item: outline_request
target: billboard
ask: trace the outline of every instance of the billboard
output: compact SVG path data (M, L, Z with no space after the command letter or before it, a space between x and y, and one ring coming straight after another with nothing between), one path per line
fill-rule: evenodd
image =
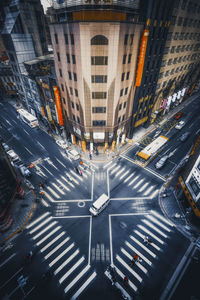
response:
M138 66L137 70L136 85L138 88L141 84L142 77L144 64L145 59L145 55L146 51L147 43L149 32L149 30L145 29L143 32L141 43L140 50Z
M63 120L62 111L60 98L58 86L54 86L53 88L55 97L56 106L57 114L60 127L61 126L63 126Z

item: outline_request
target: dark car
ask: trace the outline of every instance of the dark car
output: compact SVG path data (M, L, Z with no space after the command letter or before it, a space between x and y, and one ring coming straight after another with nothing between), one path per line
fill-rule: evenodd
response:
M189 137L189 132L185 132L180 138L180 141L183 142Z
M183 113L182 112L178 112L174 117L175 120L178 120L182 117Z

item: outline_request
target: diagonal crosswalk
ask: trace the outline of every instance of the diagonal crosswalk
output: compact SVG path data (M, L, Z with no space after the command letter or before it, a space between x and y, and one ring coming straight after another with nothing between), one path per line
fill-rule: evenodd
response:
M114 268L117 275L123 279L126 275L128 278L129 287L135 291L135 292L144 285L145 280L148 280L149 272L153 273L152 272L156 264L163 259L163 253L167 248L170 240L175 231L174 230L174 224L168 220L160 214L155 211L151 210L149 214L147 214L140 219L138 224L136 224L129 235L124 241L120 248L120 253L116 253L113 259ZM133 260L135 253L139 257L137 261Z
M64 293L67 295L67 299L77 299L82 293L91 283L96 277L97 273L91 269L91 265L87 261L84 255L82 255L80 250L70 236L63 230L62 226L58 224L58 221L55 221L48 211L30 223L26 227L27 232L33 242L38 249L40 254L49 267L53 271L54 277L62 287L64 289Z

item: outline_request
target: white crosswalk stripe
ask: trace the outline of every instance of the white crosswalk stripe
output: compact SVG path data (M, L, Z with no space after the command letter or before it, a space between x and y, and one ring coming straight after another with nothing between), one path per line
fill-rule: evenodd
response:
M135 175L135 172L134 172L128 176L124 181L125 183Z
M142 282L142 278L127 264L119 255L116 255L116 259L131 273L139 282Z
M55 275L59 273L76 255L78 255L80 251L79 250L78 248L72 255L59 266L54 272Z
M75 285L73 284L76 284L83 275L89 270L90 266L91 265L87 265L73 280L64 290L65 294L66 293Z
M92 274L84 283L72 297L70 300L74 300L78 298L81 293L82 293L92 280L96 277L97 273L94 271Z
M61 238L59 237L61 237L66 233L64 231L62 232L52 240L39 251L42 252L43 252L47 249L59 239Z
M112 170L110 174L112 175L113 174L121 167L119 166L116 167Z
M122 253L128 257L130 261L133 259L133 255L132 257L124 248L121 248ZM135 264L136 265L146 274L148 272L146 268L145 268L140 264L141 263L136 261Z
M146 233L150 235L151 236L161 244L164 244L164 241L163 241L155 235L150 231L143 226L141 225L137 225L138 227Z
M56 232L62 227L60 226L58 226L48 234L42 239L38 242L35 244L38 246L41 244Z
M128 186L132 185L139 177L140 176L136 176L131 182L129 182Z
M58 179L57 180L57 181L62 187L68 191L69 191L71 190Z
M149 182L145 183L140 189L139 192L142 192L149 184Z
M56 263L57 263L58 260L62 257L69 251L73 248L75 244L73 243L69 246L58 256L50 263L49 264L50 268L51 267Z
M127 241L125 241L125 244L135 253L141 258L149 265L151 266L152 264L152 262L143 255L139 250L134 247Z
M154 223L158 225L162 228L169 232L171 231L168 227L164 225L160 222L154 217L150 215L147 215L148 220L149 219Z
M77 267L78 269L78 266L86 259L82 256L73 266L73 267L70 268L67 272L68 273L66 273L60 278L59 282L60 284L76 269Z
M130 234L130 238L142 248L154 258L156 257L156 254L154 253L145 246L139 241L134 237L131 235Z
M125 167L123 168L114 175L117 177L125 170Z
M47 212L41 216L34 221L27 225L26 228L28 229L32 227L32 226L36 224L50 214L50 212Z
M158 233L164 237L167 238L168 236L155 226L150 222L148 220L144 219L142 221L151 228L153 229Z
M47 186L47 188L50 192L53 196L54 194L54 198L55 196L58 200L60 197L51 187Z
M77 184L79 184L79 183L74 177L70 175L66 172L65 174L74 182ZM72 171L71 173L73 174Z
M129 175L130 170L127 170L120 178L121 181L128 173Z
M83 181L83 177L82 179L81 176L77 174L72 170L69 171L77 178L82 181ZM78 183L77 182L77 184L78 184Z
M54 183L51 183L58 192L63 195L66 193L62 191L61 187L57 187L59 186L57 184L53 182Z
M65 238L60 244L59 244L53 249L44 257L46 261L52 254L53 254L61 247L66 243L69 241L70 237Z
M144 195L147 196L154 188L154 186L149 187L145 192Z
M143 239L145 238L145 235L141 234L138 230L134 230L135 233ZM159 251L160 251L160 248L152 242L151 245L153 247Z
M55 221L51 223L50 222L49 226L48 226L45 228L32 238L34 240L41 236L41 235L47 231L56 224L57 224L57 221Z
M139 188L137 187L140 186L144 181L144 179L141 179L140 181L136 183L137 184L133 186L133 189Z
M63 176L61 176L62 179L72 187L75 188L75 186L68 180Z
M37 226L28 233L31 234L38 230L39 229L51 220L52 220L52 216L49 217Z
M175 225L170 221L167 220L162 216L158 213L152 210L151 211L152 215L153 214L162 221L171 226L172 227Z
M115 269L118 275L123 279L124 279L125 275L115 266ZM138 288L130 281L130 278L129 280L129 286L136 292Z

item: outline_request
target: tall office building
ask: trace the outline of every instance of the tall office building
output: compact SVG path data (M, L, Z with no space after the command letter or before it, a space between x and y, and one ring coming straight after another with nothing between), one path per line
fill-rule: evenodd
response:
M36 84L28 78L26 70L23 63L26 61L33 59L37 56L43 55L47 53L47 47L45 31L43 8L39 0L29 0L25 1L19 0L10 0L7 7L4 7L5 17L4 27L2 33L3 40L4 42L13 72L17 89L21 100L24 100L24 105L28 110L34 114L39 113L39 97L37 94Z
M169 111L171 101L174 104L175 94L177 98L182 100L188 86L197 82L198 74L197 64L198 58L198 41L191 48L191 39L185 43L184 47L194 62L189 65L183 70L184 61L182 65L174 70L165 70L164 61L175 61L176 64L182 61L181 55L171 58L171 48L176 49L176 53L180 53L183 48L177 39L190 36L193 30L193 26L185 36L183 24L189 24L185 21L189 16L189 23L199 24L199 18L197 1L169 0L166 6L166 0L131 0L127 1L115 0L77 0L73 1L65 0L53 0L53 7L49 10L51 39L53 46L57 78L60 90L66 128L71 134L75 143L75 136L82 141L82 147L85 148L85 143L89 142L92 150L93 143L105 143L105 148L112 142L113 148L121 142L123 143L126 137L132 138L135 128L142 125L147 126L154 121L158 114ZM192 35L192 39L198 37L197 30L195 26L195 34ZM180 73L178 78L172 74ZM163 78L171 75L175 77L171 78ZM191 16L194 9L196 11L195 15Z

